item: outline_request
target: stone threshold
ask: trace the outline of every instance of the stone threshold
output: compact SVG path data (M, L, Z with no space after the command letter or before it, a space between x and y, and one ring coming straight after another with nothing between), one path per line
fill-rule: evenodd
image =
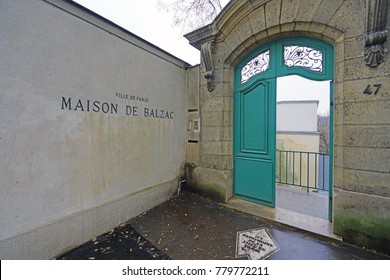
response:
M342 241L342 237L333 233L333 226L331 222L327 220L279 208L274 208L261 205L237 198L233 198L223 205L231 209L255 216L269 221L285 225L323 237L339 241Z

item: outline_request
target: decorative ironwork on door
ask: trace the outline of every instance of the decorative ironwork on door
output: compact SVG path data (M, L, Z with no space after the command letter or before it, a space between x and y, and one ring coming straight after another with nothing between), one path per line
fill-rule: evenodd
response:
M253 59L248 62L241 70L241 84L243 84L249 80L250 78L259 73L265 72L269 67L270 63L269 59L270 51L268 50L260 54Z
M291 67L295 66L302 67L308 69L312 71L322 72L323 68L323 56L322 51L310 47L304 46L299 46L293 45L291 46L284 46L284 65Z

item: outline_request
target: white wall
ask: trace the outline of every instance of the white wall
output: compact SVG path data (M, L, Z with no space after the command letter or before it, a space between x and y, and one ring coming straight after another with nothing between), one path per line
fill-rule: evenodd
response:
M0 176L0 259L42 259L50 258L91 238L168 199L174 192L185 158L186 88L185 63L171 56L104 20L68 2L57 0L14 1L0 1ZM137 113L131 112L127 106L137 107Z
M317 132L317 115L318 101L314 100L309 100L307 101L281 101L277 103L277 131L302 132Z

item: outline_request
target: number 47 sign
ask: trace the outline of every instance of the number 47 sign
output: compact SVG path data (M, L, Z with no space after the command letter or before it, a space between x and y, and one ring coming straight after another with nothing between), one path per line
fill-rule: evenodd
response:
M380 84L375 84L373 85L367 85L367 86L363 92L363 94L372 95L372 94L376 95L379 91L382 85Z

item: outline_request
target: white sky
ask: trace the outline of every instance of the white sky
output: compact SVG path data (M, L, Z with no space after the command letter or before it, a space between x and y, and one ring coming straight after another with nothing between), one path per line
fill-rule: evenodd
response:
M318 114L324 115L329 113L330 107L330 81L315 81L311 80L295 75L294 75L277 78L277 101L304 100L319 100Z
M102 16L133 33L177 57L193 65L199 64L200 59L200 55L199 51L190 45L187 40L180 33L180 29L172 27L173 17L173 13L168 13L164 10L159 11L157 8L157 0L73 0L76 2ZM223 0L222 2L226 4L227 0Z
M199 64L200 58L200 54L198 50L192 47L184 37L180 33L181 29L172 27L173 18L173 14L157 8L157 0L72 0L102 16L175 56L193 65ZM287 76L289 77L278 78L277 93L277 97L278 101L285 100L320 100L318 113L323 114L329 111L329 82L318 82L312 81L296 76ZM222 5L226 5L230 0L221 0Z

